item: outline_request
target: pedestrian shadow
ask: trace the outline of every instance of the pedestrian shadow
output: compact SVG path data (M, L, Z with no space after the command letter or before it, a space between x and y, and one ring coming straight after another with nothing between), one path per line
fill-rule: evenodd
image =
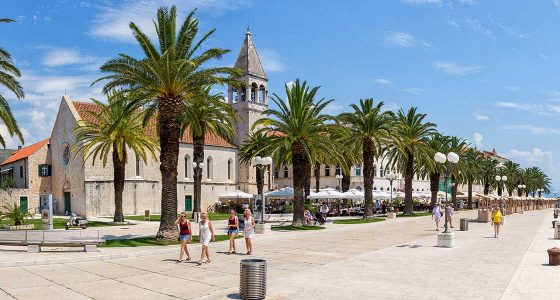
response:
M395 247L404 248L406 247L411 248L419 248L423 246L421 245L410 245L406 244L404 245L400 245Z
M233 294L228 294L227 297L229 299L242 299L239 293L231 293Z

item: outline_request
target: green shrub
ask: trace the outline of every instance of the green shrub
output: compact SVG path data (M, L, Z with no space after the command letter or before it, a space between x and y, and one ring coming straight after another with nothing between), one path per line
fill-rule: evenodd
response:
M286 213L293 213L293 205L291 204L285 204L283 207L283 211Z
M31 218L31 214L27 211L22 211L20 206L16 203L11 204L7 203L2 206L2 210L0 212L0 220L8 219L14 223L14 225L18 226L24 224L26 219Z

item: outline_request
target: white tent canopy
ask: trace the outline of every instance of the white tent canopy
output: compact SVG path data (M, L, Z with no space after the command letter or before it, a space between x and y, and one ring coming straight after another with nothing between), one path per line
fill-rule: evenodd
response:
M379 191L375 190L372 192L374 200L375 199L383 199L390 198L390 193L383 191Z
M340 198L346 199L359 200L363 200L364 198L364 192L360 191L356 189L351 189L345 192L340 195Z
M307 195L307 199L340 199L341 197L341 193L335 190L322 190L321 192L315 193L312 192L308 197Z

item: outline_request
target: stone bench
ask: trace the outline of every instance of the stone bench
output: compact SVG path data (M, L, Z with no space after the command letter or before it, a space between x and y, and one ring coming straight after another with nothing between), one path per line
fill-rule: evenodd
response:
M97 245L106 241L100 237L100 230L26 230L24 231L0 231L0 245L15 246L27 246L30 253L36 253L40 252L42 247L83 247L85 252L90 252L97 251Z

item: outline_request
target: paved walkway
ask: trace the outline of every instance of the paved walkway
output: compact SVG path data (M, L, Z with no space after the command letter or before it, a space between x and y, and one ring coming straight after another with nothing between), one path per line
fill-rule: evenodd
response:
M547 266L546 249L560 243L552 239L550 224L552 212L548 210L527 212L523 215L515 215L507 217L502 236L498 239L493 238L490 224L471 223L469 232L456 232L457 247L450 249L435 248L436 236L430 217L408 218L362 225L341 225L329 224L327 230L308 232L275 232L265 236L255 236L255 256L266 258L268 262L268 299L361 299L365 298L392 299L420 298L425 299L497 299L524 298L552 299L560 294L559 276L560 268ZM98 254L72 253L48 253L44 256L22 254L37 262L57 256L60 260L69 256L75 260L92 259L92 261L62 262L43 265L0 268L0 299L92 299L167 299L188 298L217 299L238 298L239 261L247 256L225 254L227 243L211 244L212 263L199 266L191 262L178 264L174 261L177 251L176 247L166 247L103 249ZM138 257L107 259L104 255L136 251L154 251ZM199 247L192 245L191 250L195 261L199 252ZM474 212L463 212L461 216L474 217ZM0 263L7 256L0 250ZM239 249L243 249L243 241L237 240Z

